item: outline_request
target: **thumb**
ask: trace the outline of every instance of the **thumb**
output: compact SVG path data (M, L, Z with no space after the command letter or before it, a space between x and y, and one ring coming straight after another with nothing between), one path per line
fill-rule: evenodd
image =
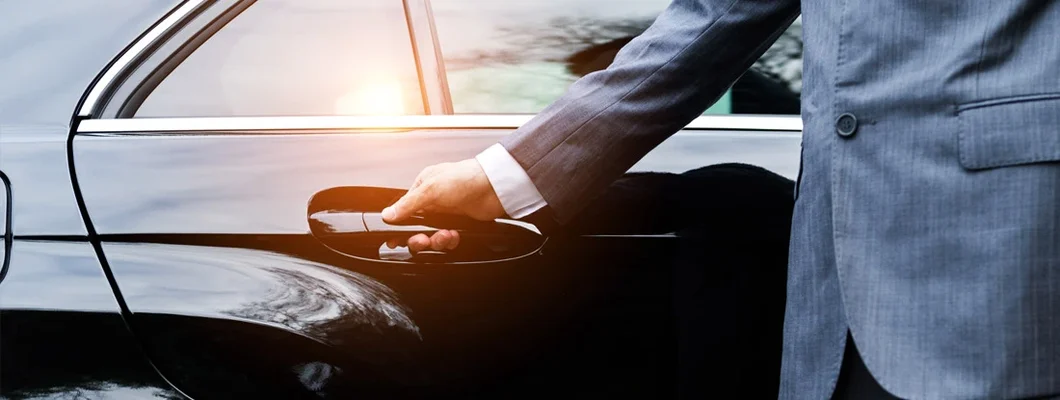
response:
M382 216L385 222L391 223L394 222L399 222L408 218L428 205L431 199L421 185L412 189L390 206L385 208L382 212Z

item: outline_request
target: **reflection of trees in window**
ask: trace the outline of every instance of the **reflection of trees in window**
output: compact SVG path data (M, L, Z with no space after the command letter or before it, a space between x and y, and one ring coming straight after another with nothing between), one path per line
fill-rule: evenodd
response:
M501 27L492 41L502 46L486 50L482 49L457 55L447 55L446 62L448 70L457 70L506 65L510 66L544 62L563 64L573 79L607 67L622 47L650 26L655 18L637 18L613 20L562 17L553 19L543 25ZM801 90L802 62L801 18L785 31L780 37L733 87L733 113L797 114L799 110L799 94Z
M795 93L801 93L802 81L802 60L803 56L802 23L800 17L790 26L754 64L752 68L767 76L784 83Z
M491 40L492 44L500 44L500 48L485 50L478 50L464 54L448 56L446 60L447 68L456 70L491 65L515 65L536 62L547 62L566 63L568 57L575 53L594 46L603 45L616 39L635 36L644 31L651 23L652 19L642 19L607 21L585 18L574 18L563 17L550 20L545 26L530 25L524 26L511 26L499 28L496 35Z

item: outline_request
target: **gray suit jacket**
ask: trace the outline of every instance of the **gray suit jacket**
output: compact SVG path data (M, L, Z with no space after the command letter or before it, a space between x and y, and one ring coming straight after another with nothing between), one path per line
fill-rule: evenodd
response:
M501 143L524 167L560 222L567 221L606 185L717 99L801 11L804 21L803 164L793 222L781 398L827 398L835 385L848 329L870 371L885 389L902 398L1021 397L1060 393L1060 0L965 0L961 1L797 0L676 0L643 35L625 46L610 69L584 77L559 100Z

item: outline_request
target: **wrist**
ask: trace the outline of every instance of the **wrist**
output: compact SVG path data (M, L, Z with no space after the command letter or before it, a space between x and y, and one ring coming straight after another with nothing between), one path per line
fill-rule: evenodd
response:
M477 155L475 159L489 182L492 193L503 210L505 215L515 219L524 217L546 205L546 203L527 173L515 159L499 144L495 144Z

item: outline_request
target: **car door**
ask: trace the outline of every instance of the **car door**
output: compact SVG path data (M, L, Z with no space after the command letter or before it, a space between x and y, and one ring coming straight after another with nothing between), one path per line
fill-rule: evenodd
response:
M526 121L530 114L463 113L446 64L444 21L425 0L184 1L114 61L85 96L70 149L77 186L84 201L90 234L99 241L103 267L113 276L119 301L131 316L130 325L161 374L191 397L417 397L432 396L533 397L558 394L655 396L673 391L677 362L673 286L681 277L679 255L696 242L668 232L543 232L523 220L464 226L470 236L482 239L462 244L465 253L411 255L383 246L384 238L422 227L379 225L376 213L428 165L471 157ZM792 118L715 116L699 120L646 157L634 170L678 172L726 160L756 163L791 176L797 167L798 121ZM430 219L424 225L462 224Z

